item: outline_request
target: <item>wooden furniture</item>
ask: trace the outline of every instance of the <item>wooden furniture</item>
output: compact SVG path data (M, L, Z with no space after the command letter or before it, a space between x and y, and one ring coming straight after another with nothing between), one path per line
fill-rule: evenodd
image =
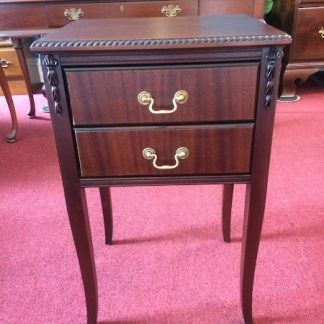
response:
M305 82L309 76L317 72L324 67L324 0L275 0L273 11L267 20L271 24L283 30L292 35L293 40L291 45L287 50L284 57L284 70L282 92L280 99L286 101L295 101L300 98L296 93L296 82Z
M5 97L9 110L11 118L11 129L9 133L6 137L6 138L9 143L14 142L15 142L16 138L17 129L18 127L16 114L14 104L10 90L5 74L3 70L3 65L7 65L9 63L0 59L0 88L2 92Z
M33 93L40 92L39 80L35 82L33 80L36 74L32 72L30 61L26 55L24 44L32 37L38 37L55 28L61 27L75 20L86 18L107 18L130 17L145 17L154 16L173 17L203 15L209 15L235 13L243 13L260 18L263 17L264 0L222 0L178 0L174 1L166 0L159 1L153 0L147 1L127 0L123 1L109 0L100 0L96 1L82 0L77 1L65 0L0 0L0 36L11 37L15 49L17 53L19 62L26 84L26 88L30 103L30 110L28 114L30 118L35 118L35 105Z
M152 0L148 1L137 1L133 0L119 1L112 0L100 1L78 0L80 1L40 0L0 0L0 36L8 36L12 38L14 47L17 51L19 60L21 65L26 82L27 91L30 98L31 109L30 116L34 116L35 112L34 104L32 93L36 91L29 74L27 60L22 46L25 39L34 36L40 36L39 30L46 34L46 29L61 27L75 20L86 18L107 18L130 17L166 16L209 15L214 15L234 13L244 13L259 18L263 17L264 0L228 0L224 2L223 0L202 0L156 1Z
M23 75L18 59L17 55L15 51L9 38L5 38L0 41L0 58L2 67L12 95L21 94L26 93L26 88ZM0 88L0 95L3 95L3 93Z
M4 68L5 75L9 85L12 95L20 95L27 94L27 90L23 71L19 61L19 58L16 52L10 39L5 37L3 40L0 40L0 57L2 61L2 65ZM37 55L32 55L29 50L30 45L33 40L27 40L23 45L22 49L27 62L28 67L31 86L33 92L38 92L41 86L41 83L38 66L38 59Z
M106 242L112 243L112 218L109 191L110 186L151 185L214 183L225 184L223 211L224 215L224 239L229 241L229 229L232 188L234 183L247 183L241 271L241 299L244 318L247 324L252 322L252 295L254 274L265 203L272 133L282 49L291 40L288 35L248 16L242 15L212 17L180 17L176 19L153 18L80 20L61 29L35 42L30 49L41 54L43 70L65 193L67 208L84 284L89 323L96 323L98 306L96 275L85 196L85 187L99 187L106 224Z

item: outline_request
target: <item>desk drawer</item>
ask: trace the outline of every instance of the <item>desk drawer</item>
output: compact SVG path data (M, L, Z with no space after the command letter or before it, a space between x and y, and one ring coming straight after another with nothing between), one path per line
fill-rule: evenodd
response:
M300 8L298 9L295 33L293 39L293 45L294 49L292 58L295 60L324 60L324 6L320 7Z
M258 69L258 64L251 63L246 65L234 65L230 66L222 65L193 67L189 68L177 67L154 68L140 69L100 70L92 69L79 71L67 70L66 76L74 124L81 125L136 124L223 121L254 120ZM143 91L149 92L154 101L150 111L149 102L145 105L139 103L138 96ZM174 102L175 94L180 90L184 90L189 95L186 102ZM162 114L161 110L166 110ZM173 113L169 112L176 109Z
M178 1L163 1L127 2L103 3L74 3L47 5L48 19L48 23L49 27L60 27L65 25L73 20L77 20L81 18L107 18L148 17L156 17L169 15L173 13L178 16L198 15L198 0L182 0ZM167 6L172 6L175 11L169 12ZM67 9L69 12L65 13Z
M0 58L2 62L1 63L4 72L7 78L23 78L23 74L21 69L17 55L14 48L10 47L0 47Z
M240 124L228 126L209 126L149 127L115 128L76 129L75 132L80 164L81 176L86 177L133 176L181 175L218 174L244 174L250 172L250 163L252 147L253 129L253 124ZM185 154L179 151L178 166L174 167L177 162L175 155L179 148L187 149L188 157L182 159ZM156 154L156 160L148 158L155 157L146 150L146 159L143 154L145 149L153 149ZM164 169L158 169L162 166L168 166Z

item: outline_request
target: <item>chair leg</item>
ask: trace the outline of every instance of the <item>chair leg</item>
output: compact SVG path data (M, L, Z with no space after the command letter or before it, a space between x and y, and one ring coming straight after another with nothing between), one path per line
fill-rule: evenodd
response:
M233 194L234 184L225 184L223 187L223 194L222 215L222 227L223 237L224 241L229 243L231 239L230 237L231 227L231 214L232 206Z
M7 142L11 143L16 141L16 138L18 125L15 108L14 105L11 93L2 67L0 65L0 85L8 105L11 118L11 129L8 135L6 136Z
M105 235L105 243L110 245L112 244L113 228L113 219L112 214L111 201L110 188L108 187L101 187L99 188L103 214L104 221Z

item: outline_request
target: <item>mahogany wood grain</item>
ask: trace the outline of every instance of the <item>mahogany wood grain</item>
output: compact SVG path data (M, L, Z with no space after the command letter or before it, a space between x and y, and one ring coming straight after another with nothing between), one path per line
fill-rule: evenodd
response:
M140 124L149 123L158 124L165 123L223 121L254 120L255 108L256 87L258 72L258 63L250 63L245 65L240 64L226 65L197 65L191 67L187 65L179 66L157 66L138 69L125 68L107 69L67 70L66 75L69 91L73 120L75 125L131 124ZM144 90L150 92L154 100L154 110L171 110L173 106L172 100L177 90L186 90L189 96L188 102L178 105L178 109L172 114L154 114L149 111L148 106L141 105L137 100L138 94ZM91 93L85 93L84 89L91 89ZM97 84L96 88L92 89L91 84ZM131 113L136 109L136 114ZM237 92L236 89L243 89Z
M32 3L30 0L29 2L15 3L12 1L7 1L5 3L0 1L0 30L11 29L16 28L47 27L46 14L43 4Z
M232 13L238 14L242 13L251 15L252 17L254 14L254 0L243 1L241 0L226 0L226 2L222 1L214 1L211 0L207 1L200 1L200 15L219 15L234 14Z
M131 176L152 175L214 174L244 174L250 172L251 149L253 137L253 124L239 124L230 126L208 126L146 127L140 128L136 127L128 128L76 129L75 133L80 163L81 177ZM157 165L175 165L174 155L179 147L185 147L190 151L188 159L180 160L180 164L177 168L170 170L159 170L153 167L152 160L145 160L142 153L145 148L153 148L158 156Z

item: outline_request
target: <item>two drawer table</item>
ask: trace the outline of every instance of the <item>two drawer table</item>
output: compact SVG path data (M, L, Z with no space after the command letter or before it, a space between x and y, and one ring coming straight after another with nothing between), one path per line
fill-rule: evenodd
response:
M40 53L62 176L68 213L85 289L88 323L96 323L98 308L96 273L84 189L99 186L105 223L106 243L112 243L112 220L109 191L110 186L197 184L224 184L223 215L223 232L225 241L229 241L230 210L234 183L247 184L241 263L241 302L245 323L252 323L252 299L253 281L264 211L276 99L283 47L290 42L290 36L248 16L242 15L213 17L178 17L178 19L148 18L106 19L80 20L38 40L32 46L32 51Z

